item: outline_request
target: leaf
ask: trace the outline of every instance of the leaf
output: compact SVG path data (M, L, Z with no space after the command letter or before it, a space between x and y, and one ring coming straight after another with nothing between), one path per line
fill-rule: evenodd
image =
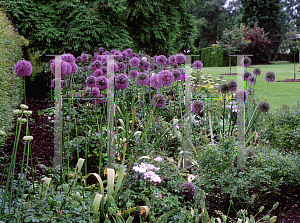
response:
M104 195L100 194L97 193L94 199L93 204L94 209L95 213L95 215L98 219L98 215L99 207L103 196Z

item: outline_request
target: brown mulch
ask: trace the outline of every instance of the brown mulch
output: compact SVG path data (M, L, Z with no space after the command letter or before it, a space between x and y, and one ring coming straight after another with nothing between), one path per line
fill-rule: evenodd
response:
M29 116L29 135L33 136L33 140L31 142L32 160L34 169L40 169L38 164L42 164L49 167L52 167L51 159L54 154L53 131L54 123L49 121L54 119L53 118L49 119L43 115L38 115L37 110L42 110L53 106L53 103L49 102L46 102L44 98L33 98L31 97L26 99L26 103L29 107L28 111L29 109L33 112L31 116ZM15 172L14 178L17 179L17 174L15 173L20 173L23 154L24 148L24 141L22 140L25 135L26 128L26 124L23 124L21 130L19 143L17 149L16 163ZM15 128L11 130L14 134L9 137L6 141L6 145L4 149L10 160L14 144L15 134ZM35 177L39 177L40 171L35 171ZM31 173L27 173L27 175L31 176ZM34 119L31 122L30 119ZM14 125L16 123L14 119ZM26 156L25 161L26 163Z

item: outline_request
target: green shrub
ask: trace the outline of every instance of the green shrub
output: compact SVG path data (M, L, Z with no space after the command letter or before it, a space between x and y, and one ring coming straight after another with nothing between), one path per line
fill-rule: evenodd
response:
M204 67L222 67L229 66L229 57L226 51L222 50L221 47L217 46L211 46L213 47L208 47L201 49L201 62L203 63ZM231 60L231 66L236 66L237 62L236 61L236 57L232 57Z
M14 69L14 65L20 60L22 59L22 47L24 38L20 37L4 13L0 10L0 58L1 56L0 65L0 98L0 106L1 110L0 115L0 123L1 129L7 133L12 129L12 110L18 107L21 102L23 98L23 78L16 76Z
M265 119L261 117L258 122L260 124L259 129L259 137L265 141L269 141L272 146L279 148L288 152L294 150L298 152L300 151L300 130L299 126L300 116L300 102L298 99L297 105L295 105L293 109L286 105L283 105L279 108L273 113L268 115Z

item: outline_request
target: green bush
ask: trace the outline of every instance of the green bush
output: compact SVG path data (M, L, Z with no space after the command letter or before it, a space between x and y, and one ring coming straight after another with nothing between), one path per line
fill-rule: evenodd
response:
M18 61L22 59L22 47L24 38L19 36L19 35L14 29L11 22L7 18L6 14L0 11L0 58L1 56L0 65L0 98L0 106L1 110L0 115L0 123L1 129L7 133L12 129L12 110L17 108L21 102L23 98L23 84L24 79L15 75L14 66Z
M273 113L268 115L265 119L261 117L258 122L260 124L259 129L259 137L265 141L269 141L272 146L279 148L288 152L294 150L298 152L300 151L300 130L299 126L300 116L300 102L298 99L297 105L295 105L293 109L286 105L283 105Z
M211 46L213 47L208 47L201 49L201 62L203 63L204 67L222 67L229 66L229 57L226 51L222 50L221 47L217 46ZM237 65L236 58L237 57L232 57L231 60L231 66L235 66Z

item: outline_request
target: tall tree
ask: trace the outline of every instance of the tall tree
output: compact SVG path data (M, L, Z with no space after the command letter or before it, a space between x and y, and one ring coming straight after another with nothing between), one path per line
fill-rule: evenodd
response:
M158 54L170 55L177 52L184 45L192 46L192 41L189 37L196 34L196 28L194 24L193 17L186 12L185 0L175 0L169 1L155 0L157 1L149 0L136 1L134 0L128 0L126 6L128 12L127 23L129 30L131 36L139 48L144 48L147 53L151 55Z
M249 26L253 27L256 21L259 27L263 28L265 32L269 33L267 37L273 41L273 44L269 47L268 51L269 57L265 59L268 61L269 59L274 58L274 56L278 51L279 43L282 38L281 34L283 33L282 20L283 15L281 0L241 0L242 6L242 22ZM256 58L253 59L257 59L264 55L257 53Z

